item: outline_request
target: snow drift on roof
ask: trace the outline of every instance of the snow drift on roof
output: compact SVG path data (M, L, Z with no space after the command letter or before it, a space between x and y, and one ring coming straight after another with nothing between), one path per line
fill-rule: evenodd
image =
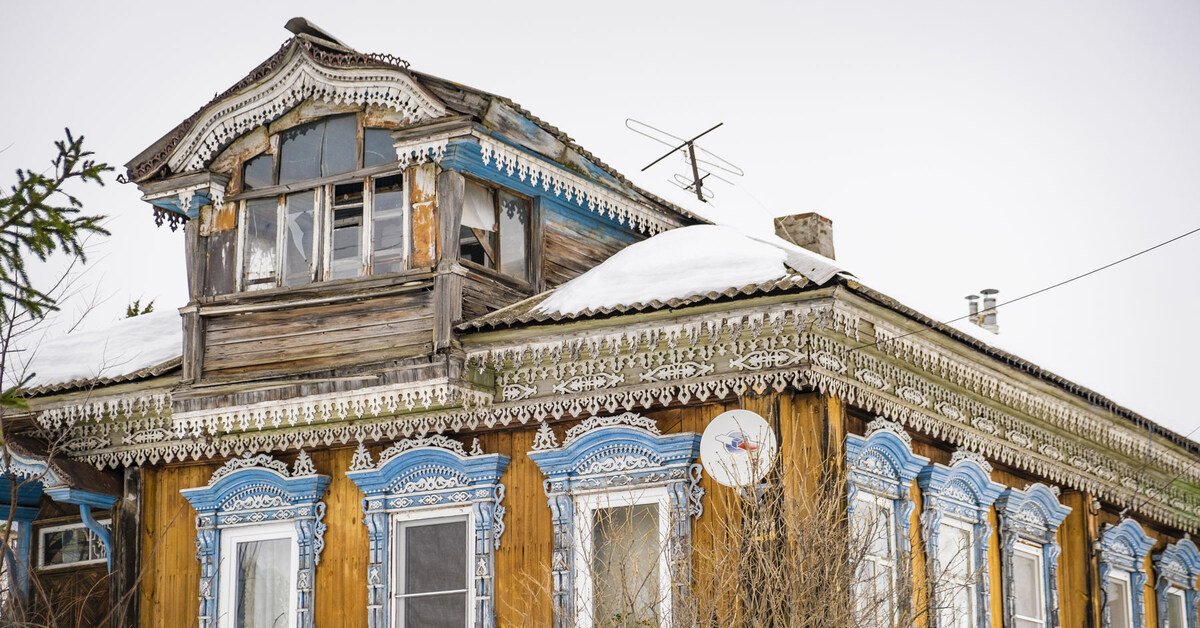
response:
M533 309L540 314L574 315L586 311L596 311L639 303L660 302L735 289L799 275L820 286L842 270L830 260L773 236L764 238L749 236L730 226L697 225L671 230L625 248L591 270L559 287Z
M40 343L34 350L26 371L35 375L24 387L29 390L84 380L116 380L180 358L183 339L181 317L175 309L171 308L129 318L121 319L106 327L85 331L81 330Z

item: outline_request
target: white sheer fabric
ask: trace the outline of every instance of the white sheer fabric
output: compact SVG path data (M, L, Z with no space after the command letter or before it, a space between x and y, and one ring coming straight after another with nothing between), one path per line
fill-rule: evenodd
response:
M289 624L289 605L294 603L291 587L292 551L292 539L280 538L237 543L237 556L236 617L233 625L237 628L286 628Z

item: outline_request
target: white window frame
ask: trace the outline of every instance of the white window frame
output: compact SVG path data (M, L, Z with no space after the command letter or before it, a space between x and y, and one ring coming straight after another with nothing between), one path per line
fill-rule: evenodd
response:
M1133 597L1134 593L1132 583L1131 574L1125 570L1113 568L1109 574L1109 583L1117 583L1124 587L1126 591L1124 610L1126 620L1125 625L1135 628L1134 623ZM1113 605L1112 600L1109 600L1110 613L1116 612L1116 607ZM1110 616L1109 626L1113 624Z
M968 597L971 605L971 614L969 625L973 627L977 623L975 618L978 614L980 580L976 572L977 568L976 545L977 540L975 527L974 523L955 517L947 515L942 518L940 525L943 529L949 527L966 532L967 538L967 545L965 549L967 561L967 580L952 578L938 585L966 589L969 593ZM939 530L939 543L946 542L947 536ZM950 576L947 565L942 565L943 575ZM952 616L951 623L945 624L946 628L954 625ZM939 626L942 625L939 619Z
M889 579L889 604L891 608L891 615L895 616L896 608L899 603L898 586L899 525L894 498L860 489L854 497L856 503L855 513L861 512L860 507L870 508L875 513L885 514L890 535L888 542L890 551L888 556L880 556L869 551L863 555L863 559L873 565L873 573L878 573L879 564L888 568L891 575ZM858 582L858 586L865 586L866 582ZM863 600L859 599L855 604L861 604ZM887 618L890 626L891 618ZM855 574L856 581L859 576Z
M289 594L287 598L287 628L296 628L297 575L299 568L299 545L295 522L283 522L222 529L220 533L220 560L218 580L218 628L233 628L237 610L232 606L236 604L237 557L236 550L238 543L273 540L285 538L291 541L290 565L287 571L289 575Z
M1186 592L1182 589L1172 585L1166 589L1166 605L1163 610L1164 614L1162 624L1168 628L1189 628L1188 623L1188 612L1186 596ZM1170 609L1172 598L1178 599L1182 610L1182 616L1184 620L1184 626L1176 626L1170 623Z
M1044 547L1020 540L1013 545L1013 555L1021 554L1027 557L1031 557L1035 560L1036 570L1038 581L1033 589L1037 595L1035 607L1039 612L1040 617L1018 615L1014 610L1014 621L1024 621L1035 622L1044 627L1047 623L1046 610L1046 589L1044 555Z
M404 529L409 526L433 524L439 522L462 521L466 523L466 575L467 611L465 627L475 626L476 591L472 568L476 561L475 523L473 508L469 506L447 507L404 511L392 515L393 526L390 544L391 575L388 594L391 603L391 625L397 628L418 628L403 626L403 594L399 593L403 580L403 562L402 541Z
M669 494L665 486L638 489L602 491L576 494L574 498L575 508L575 528L578 538L574 542L577 573L575 578L576 616L575 628L593 628L593 589L591 577L590 559L594 554L594 541L592 534L594 513L601 509L652 504L658 504L658 539L661 550L659 557L659 588L658 615L661 626L671 626L671 582L670 565L666 555L670 537L670 510Z
M44 571L63 569L106 563L107 558L103 556L99 558L72 562L52 564L46 564L45 538L49 533L75 529L82 529L87 535L95 535L83 522L66 524L45 527L38 529L38 569ZM111 519L107 518L96 521L111 530ZM15 530L11 537L16 538ZM107 548L103 549L107 553Z

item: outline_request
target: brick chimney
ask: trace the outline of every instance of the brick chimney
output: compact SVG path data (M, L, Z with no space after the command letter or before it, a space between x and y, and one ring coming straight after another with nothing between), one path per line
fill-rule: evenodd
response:
M814 212L786 216L776 217L774 221L776 235L792 243L830 259L835 259L833 241L831 220Z

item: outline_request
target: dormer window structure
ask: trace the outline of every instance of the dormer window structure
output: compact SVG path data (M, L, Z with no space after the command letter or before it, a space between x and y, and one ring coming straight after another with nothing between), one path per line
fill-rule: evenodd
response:
M472 179L466 179L465 186L462 219L460 230L459 251L460 261L494 270L506 276L526 283L530 281L529 236L531 209L531 200L507 190L483 184Z
M387 166L398 162L388 129L362 127L356 113L329 117L285 129L270 138L274 152L261 154L245 161L242 174L239 287L243 290L301 286L316 282L400 272L405 269L407 209L402 172Z

